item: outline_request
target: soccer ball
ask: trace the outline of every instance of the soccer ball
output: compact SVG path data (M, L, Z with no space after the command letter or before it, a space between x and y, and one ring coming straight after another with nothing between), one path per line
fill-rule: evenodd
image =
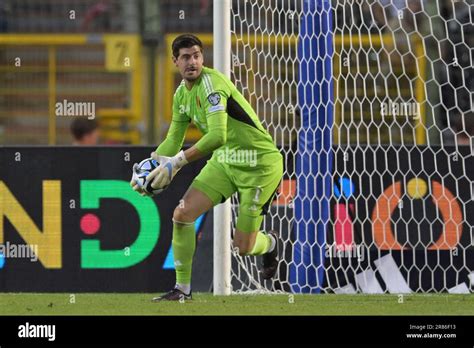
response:
M151 171L158 167L159 163L152 158L146 158L139 163L133 170L132 179L136 181L139 186L146 191L155 195L160 193L164 191L167 187L162 188L158 189L153 189L151 186L151 182L148 183L146 187L145 186L146 182L146 178Z

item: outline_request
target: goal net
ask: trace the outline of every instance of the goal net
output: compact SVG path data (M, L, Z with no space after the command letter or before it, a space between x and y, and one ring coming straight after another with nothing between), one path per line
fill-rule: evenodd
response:
M274 291L313 293L386 293L435 292L467 293L472 290L474 263L473 243L474 199L473 30L473 1L432 0L233 0L231 12L232 57L231 76L237 87L251 103L285 157L285 171L280 191L264 223L265 230L277 230L284 242L278 274L273 280L265 281L259 276L261 258L232 255L232 292ZM238 199L232 197L232 214L237 215Z

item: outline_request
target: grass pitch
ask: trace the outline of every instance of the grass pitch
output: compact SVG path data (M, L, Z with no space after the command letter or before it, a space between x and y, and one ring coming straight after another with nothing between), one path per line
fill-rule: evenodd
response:
M157 295L144 293L136 294L102 294L82 293L77 294L11 293L0 294L0 315L157 315L474 315L474 294L459 295L441 294L379 295L334 295L330 294L318 295L234 295L225 297L217 296L207 293L194 293L192 301L167 303L151 303L151 298Z

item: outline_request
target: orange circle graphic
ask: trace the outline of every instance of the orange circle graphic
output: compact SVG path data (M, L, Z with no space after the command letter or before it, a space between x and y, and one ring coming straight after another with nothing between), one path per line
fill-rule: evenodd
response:
M458 244L462 234L462 212L458 201L450 191L438 182L432 180L432 193L431 197L433 202L439 209L444 225L444 229L437 241L428 247L429 250L454 249ZM397 182L388 187L378 198L372 213L373 240L380 249L387 250L405 250L410 248L401 245L395 238L391 225L391 216L398 205L402 196L401 183Z

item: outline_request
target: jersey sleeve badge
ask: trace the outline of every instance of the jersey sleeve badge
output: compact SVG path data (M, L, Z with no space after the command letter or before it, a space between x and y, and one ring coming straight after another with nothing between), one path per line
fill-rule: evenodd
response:
M218 105L221 99L221 96L217 93L211 93L207 98L210 104L214 106Z

